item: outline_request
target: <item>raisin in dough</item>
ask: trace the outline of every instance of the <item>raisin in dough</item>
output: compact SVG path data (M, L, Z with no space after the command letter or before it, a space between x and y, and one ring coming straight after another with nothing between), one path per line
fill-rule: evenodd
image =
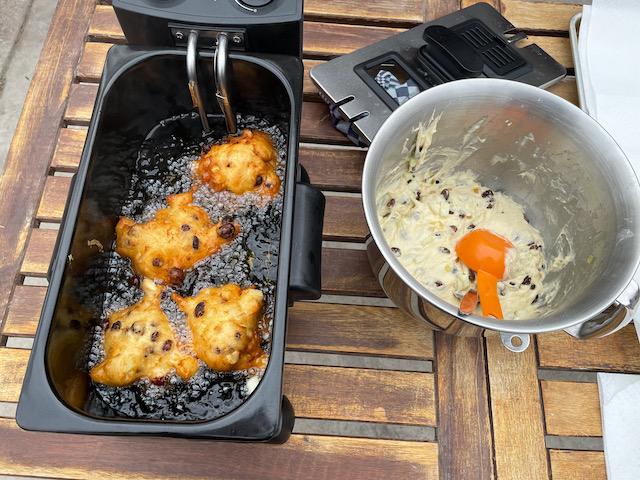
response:
M230 191L238 195L248 192L256 192L261 195L273 198L280 192L280 180L275 171L278 155L268 134L264 132L245 129L241 136L227 137L218 144L214 146L193 164L195 175L202 182L216 191Z
M198 357L214 370L219 371L245 370L254 367L262 368L266 366L267 358L260 346L260 339L258 331L258 323L261 317L263 304L263 295L261 291L252 287L244 289L234 284L228 284L221 287L211 287L203 289L196 297L183 298L174 292L171 297L187 315L187 324L193 335L193 347Z
M181 284L187 271L196 263L216 253L222 246L231 242L240 231L240 227L232 223L231 217L225 217L218 223L214 225L202 208L192 205L194 188L188 192L167 197L169 208L161 209L157 211L153 220L143 224L137 224L128 217L122 217L116 226L116 252L131 259L133 268L139 275L159 281L165 284Z

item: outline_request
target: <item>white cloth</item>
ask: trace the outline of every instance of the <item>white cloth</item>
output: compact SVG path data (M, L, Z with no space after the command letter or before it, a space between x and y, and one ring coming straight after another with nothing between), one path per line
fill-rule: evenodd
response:
M598 373L597 377L600 397L606 470L608 480L638 480L640 476L640 375Z
M640 47L637 40L637 31L640 25L640 2L636 0L593 0L591 6L585 5L579 31L578 49L580 60L580 73L584 90L583 108L604 127L622 148L638 176L640 176ZM640 375L597 373L601 408L605 459L608 480L640 480ZM640 340L640 312L635 315L634 321ZM640 272L636 272L635 280L640 283Z
M584 88L584 109L603 126L621 147L636 172L636 176L640 177L640 48L637 38L637 31L640 25L640 2L636 0L593 0L591 6L585 4L579 31L578 49L580 58L581 76ZM640 284L640 268L634 278ZM640 312L634 317L640 322Z

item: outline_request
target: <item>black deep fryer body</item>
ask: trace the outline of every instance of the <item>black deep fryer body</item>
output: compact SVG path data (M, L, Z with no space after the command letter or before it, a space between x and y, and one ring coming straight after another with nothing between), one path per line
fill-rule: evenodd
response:
M65 299L64 279L73 271L69 256L87 241L79 232L89 231L89 237L96 238L107 248L113 244L115 226L122 205L126 198L138 150L150 129L164 119L191 111L193 107L187 86L184 49L143 47L113 46L108 55L84 150L69 198L50 271L50 282L24 383L16 416L19 426L28 430L97 434L142 434L258 441L269 440L286 440L292 428L293 412L282 391L287 308L291 300L319 296L319 260L324 199L320 192L304 184L295 184L300 175L297 159L303 69L299 57L273 55L230 54L234 71L231 95L236 100L235 109L241 115L256 114L279 126L287 137L287 156L278 270L274 303L275 307L270 358L264 376L253 393L235 410L212 420L186 422L119 419L92 416L65 389L65 385L83 374L70 363L52 365L47 360L52 338L63 337L68 326L56 320L56 310ZM210 74L213 52L199 54L199 71ZM202 82L209 104L216 104L212 82ZM95 206L102 217L96 222L96 208L92 208L91 219L82 207L88 202ZM220 116L210 116L213 127L224 129L224 119ZM304 231L304 245L293 237L300 228ZM313 259L314 264L298 265L300 259ZM312 280L310 284L296 284L300 278ZM96 224L110 227L96 229ZM83 348L71 343L70 348Z

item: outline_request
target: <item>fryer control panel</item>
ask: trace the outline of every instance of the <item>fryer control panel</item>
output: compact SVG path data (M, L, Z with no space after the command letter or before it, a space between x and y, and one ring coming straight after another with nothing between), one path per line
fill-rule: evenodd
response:
M334 115L349 125L349 134L354 131L359 143L368 145L383 122L398 106L424 90L443 83L460 79L480 77L500 78L515 80L545 88L566 76L566 69L535 44L520 47L516 44L527 37L522 34L507 35L516 28L488 3L479 3L438 19L319 65L311 69L310 76L323 97L332 106Z
M234 42L232 48L255 53L279 53L301 57L302 47L302 30L303 0L112 0L113 7L129 44L164 46L184 46L184 32L194 28L200 32L225 31L232 33L240 33L242 41ZM216 46L203 34L201 47L210 48Z
M298 9L302 7L302 2L295 0L113 0L112 4L115 8L133 10L143 13L145 12L169 19L201 22L214 24L228 20L239 21L261 21L259 17L277 18L281 20L296 15Z

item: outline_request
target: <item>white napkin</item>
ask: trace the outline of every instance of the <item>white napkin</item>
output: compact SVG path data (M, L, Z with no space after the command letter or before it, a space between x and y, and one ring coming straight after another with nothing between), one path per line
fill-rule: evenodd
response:
M640 25L640 2L636 0L593 0L591 7L585 4L579 31L578 49L580 60L580 71L584 92L582 107L605 128L622 148L638 176L640 176L640 46L637 40L637 30ZM597 377L599 389L602 419L604 450L608 480L640 480L640 375L598 373ZM640 311L633 318L640 341ZM640 283L640 273L636 271L635 280Z
M607 476L608 480L638 480L640 476L640 375L598 373L597 377L601 407L604 447Z
M593 0L591 6L585 4L579 31L578 47L584 91L584 109L603 126L622 148L636 172L636 176L640 177L640 46L637 39L637 31L640 26L640 2L636 0ZM640 269L633 278L640 283ZM640 312L634 317L640 322Z

